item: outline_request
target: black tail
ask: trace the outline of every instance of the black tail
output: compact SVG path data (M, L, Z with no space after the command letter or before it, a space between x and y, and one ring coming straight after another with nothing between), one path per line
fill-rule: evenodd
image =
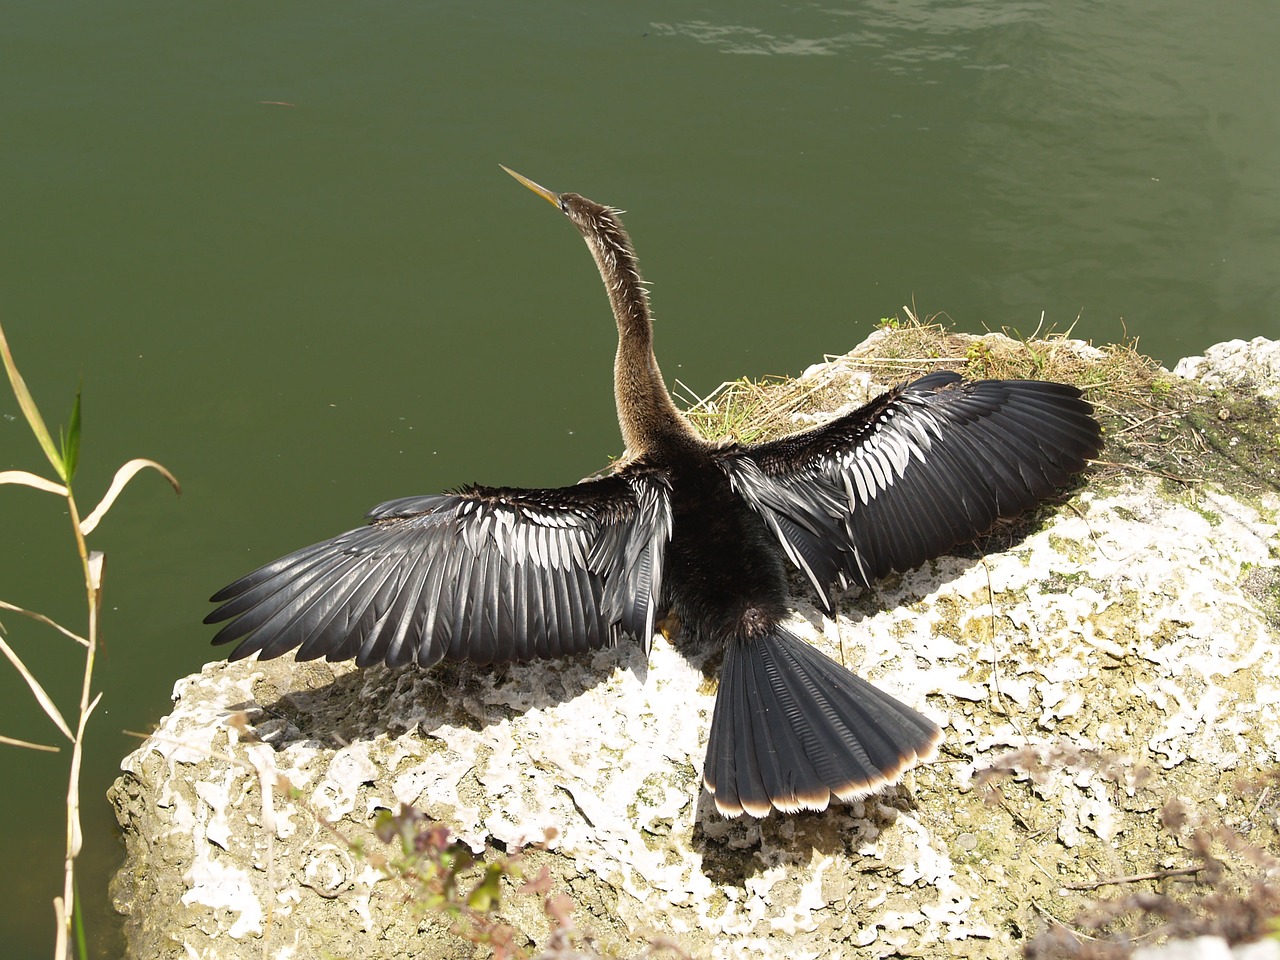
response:
M703 778L720 812L729 817L745 812L759 818L774 808L784 811L825 809L833 796L843 800L855 799L897 780L907 768L933 755L942 731L927 718L850 672L780 626L762 638L727 643L712 721Z

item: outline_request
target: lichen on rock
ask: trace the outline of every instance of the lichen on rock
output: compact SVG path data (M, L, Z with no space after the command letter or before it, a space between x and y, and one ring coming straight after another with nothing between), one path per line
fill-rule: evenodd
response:
M829 621L798 591L793 628L811 642L936 720L946 731L940 756L880 795L815 813L724 821L701 789L701 767L714 696L714 662L658 637L648 658L635 643L569 660L492 668L453 663L425 672L286 661L215 663L176 684L173 711L124 765L111 793L129 853L114 886L133 956L146 957L472 957L439 916L413 914L404 893L345 842L358 839L370 850L375 811L410 804L444 823L481 858L555 835L528 858L578 903L577 919L606 946L624 952L662 934L702 957L1013 957L1045 918L1067 921L1092 894L1070 887L1184 863L1187 852L1159 816L1171 796L1203 804L1274 849L1276 804L1252 809L1236 782L1276 767L1280 748L1280 651L1277 647L1280 498L1259 465L1280 451L1235 448L1224 434L1206 442L1201 482L1183 483L1124 439L1133 418L1110 421L1109 463L1063 499L985 541L844 599L841 620ZM865 346L799 381L838 405L868 379ZM549 929L539 907L511 896L502 905L511 922L539 943ZM1200 387L1163 385L1171 427L1188 405L1221 402ZM989 337L963 340L960 359L982 364L1015 347ZM1241 474L1213 468L1236 451L1254 462ZM994 802L983 770L1008 768ZM1055 340L1087 366L1100 354ZM876 367L880 383L904 378ZM1213 420L1228 432L1240 418Z

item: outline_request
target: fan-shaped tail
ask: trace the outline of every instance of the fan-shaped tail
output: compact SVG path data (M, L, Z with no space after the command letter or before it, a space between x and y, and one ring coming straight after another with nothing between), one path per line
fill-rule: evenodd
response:
M942 735L938 727L922 715L849 671L777 625L761 638L729 641L726 648L705 762L704 781L722 815L732 816L745 812L759 818L774 808L784 812L825 809L833 796L843 800L857 799L897 780L908 768L932 756Z

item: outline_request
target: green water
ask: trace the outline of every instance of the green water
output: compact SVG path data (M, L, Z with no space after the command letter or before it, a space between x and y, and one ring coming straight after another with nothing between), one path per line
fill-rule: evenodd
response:
M962 330L1051 324L1103 342L1129 334L1166 363L1228 337L1280 336L1280 198L1279 23L1272 4L1021 2L880 2L842 4L778 3L21 3L9 6L0 38L0 309L18 360L50 420L62 420L83 377L86 438L77 489L92 504L120 461L143 454L166 463L185 484L179 501L156 476L139 477L92 540L108 557L101 709L92 724L84 783L87 842L80 879L97 956L120 953L104 889L120 855L104 793L132 739L166 711L173 682L212 656L201 620L209 592L260 562L346 527L377 501L471 481L558 485L586 474L619 448L609 393L614 328L590 259L570 226L498 170L501 161L543 182L622 207L654 291L662 369L701 393L742 374L789 373L852 346L904 304L947 313ZM0 794L0 898L7 957L49 956L53 897L60 889L64 757L6 749L10 787ZM0 491L0 597L81 624L66 519L51 496L8 487ZM78 692L75 650L46 631L7 615L7 634L69 712ZM0 734L54 743L56 735L9 669L0 667ZM41 469L12 399L0 394L0 468Z

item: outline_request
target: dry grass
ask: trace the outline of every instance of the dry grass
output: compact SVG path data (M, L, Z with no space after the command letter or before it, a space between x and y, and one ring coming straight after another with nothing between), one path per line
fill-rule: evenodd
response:
M826 358L828 363L800 379L772 378L756 381L744 379L723 384L703 399L681 385L680 392L693 399L685 412L707 436L751 442L792 432L807 422L861 402L882 389L942 369L954 370L969 379L1003 378L1052 380L1079 385L1103 416L1116 415L1137 422L1141 414L1158 411L1150 396L1172 389L1173 377L1129 343L1082 351L1080 342L1052 332L1023 339L1007 332L980 336L953 332L933 318L922 320L910 315L883 323L876 336L846 355Z
M816 416L833 412L850 404L848 378L821 375L802 379L768 377L757 381L746 378L722 384L704 398L697 397L689 387L677 381L676 394L689 402L684 412L704 436L714 440L730 439L743 443L759 443L802 429Z

